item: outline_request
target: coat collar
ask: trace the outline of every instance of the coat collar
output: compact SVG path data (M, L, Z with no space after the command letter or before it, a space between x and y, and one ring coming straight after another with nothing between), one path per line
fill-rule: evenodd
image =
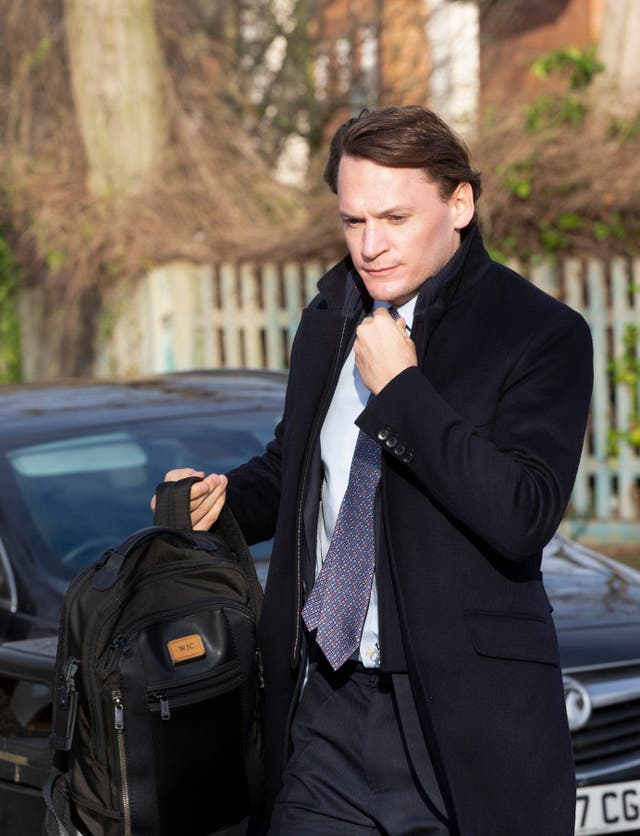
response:
M490 259L485 249L477 223L473 222L467 229L460 247L439 274L425 281L419 293L415 313L416 317L423 315L428 307L437 301L438 305L447 308L458 302L470 289L476 285L490 264ZM317 286L321 297L320 307L341 310L344 316L355 316L360 310L369 311L373 302L353 264L351 258L347 255L327 272L319 281Z
M335 265L318 281L317 286L325 308L342 310L344 316L353 316L356 309L363 309L367 310L372 306L373 302L353 264L351 257L348 255Z

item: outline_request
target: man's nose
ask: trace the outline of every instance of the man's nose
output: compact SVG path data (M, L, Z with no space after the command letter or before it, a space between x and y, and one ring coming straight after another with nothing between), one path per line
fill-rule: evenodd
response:
M387 241L383 229L380 224L376 222L364 224L362 235L361 253L363 258L369 261L372 261L385 251L387 247Z

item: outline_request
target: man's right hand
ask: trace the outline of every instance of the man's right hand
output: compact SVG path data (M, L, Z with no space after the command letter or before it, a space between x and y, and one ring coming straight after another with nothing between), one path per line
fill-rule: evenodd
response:
M204 471L198 471L188 468L170 470L164 477L164 481L178 481L184 478L195 476L200 477L202 481L193 484L190 493L190 512L192 528L196 530L209 530L217 520L226 500L227 477L222 474L210 474L205 477ZM151 508L155 512L155 494L151 501Z

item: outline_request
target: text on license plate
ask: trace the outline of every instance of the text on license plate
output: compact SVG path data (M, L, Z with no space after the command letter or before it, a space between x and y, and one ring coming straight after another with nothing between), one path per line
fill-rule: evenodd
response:
M577 792L575 834L581 836L622 832L640 829L640 781L625 782L579 788Z

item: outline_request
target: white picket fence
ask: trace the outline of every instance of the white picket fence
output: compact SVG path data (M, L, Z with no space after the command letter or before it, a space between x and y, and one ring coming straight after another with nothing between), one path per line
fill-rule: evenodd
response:
M209 266L175 263L157 268L131 288L120 289L110 303L109 319L113 324L99 347L96 371L98 375L150 373L198 368L236 367L286 368L292 341L303 305L315 294L316 281L329 265L314 260L297 263L227 263ZM583 532L596 521L618 521L638 524L626 532L623 525L616 536L640 537L640 454L622 443L617 461L611 461L607 454L608 427L628 428L631 394L626 386L612 384L609 369L611 361L622 354L625 326L640 325L640 259L615 258L608 262L574 259L532 266L512 264L536 284L582 313L591 327L595 352L595 385L589 428L571 505L571 516L575 524L571 533Z
M209 266L199 266L184 262L176 262L159 267L131 286L118 288L108 303L109 332L98 346L95 372L98 376L140 374L203 368L257 368L286 369L292 340L299 321L301 309L315 293L316 282L329 265L315 260L299 263L226 263Z
M573 522L567 529L569 533L601 540L640 541L640 454L627 443L621 443L616 460L610 459L607 449L609 427L628 431L632 397L640 397L640 382L636 382L635 394L625 385L612 383L610 364L622 356L624 334L628 325L640 326L640 259L614 258L609 261L569 259L556 265L544 264L522 271L536 284L580 312L590 325L594 346L594 389L588 429L582 458L572 498L570 512Z

